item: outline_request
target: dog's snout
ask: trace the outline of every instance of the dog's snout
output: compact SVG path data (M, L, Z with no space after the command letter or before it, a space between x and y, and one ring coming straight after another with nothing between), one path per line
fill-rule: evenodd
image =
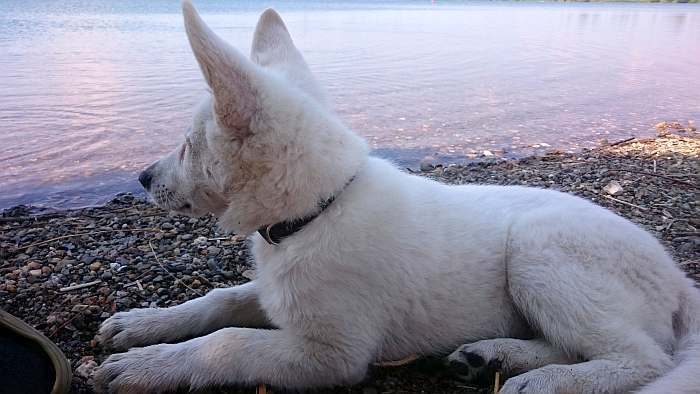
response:
M152 167L153 166L149 167L145 170L141 172L138 178L139 181L144 188L144 189L149 190L152 182Z

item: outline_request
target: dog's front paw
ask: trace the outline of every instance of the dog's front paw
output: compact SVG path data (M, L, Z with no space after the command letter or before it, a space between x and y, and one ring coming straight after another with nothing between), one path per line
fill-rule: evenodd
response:
M559 366L549 366L534 370L508 379L504 384L500 392L502 394L552 394L565 392L576 393L586 391L569 384L561 386L559 377L564 376L568 376L565 370L558 371Z
M127 350L133 347L149 345L164 342L163 335L158 332L161 325L158 314L159 310L154 308L149 308L145 309L137 309L127 312L119 312L112 316L101 324L97 337L98 342L105 347L117 350Z
M116 393L120 394L143 393L156 393L173 390L182 385L187 384L187 379L183 372L188 370L182 367L183 361L176 350L177 345L162 344L133 349L125 353L115 354L107 358L96 371L94 377L94 388L97 393Z
M501 370L502 361L478 346L479 342L472 344L466 344L461 346L454 352L447 357L447 363L450 370L457 378L470 382L477 382L483 384L492 384L495 373Z

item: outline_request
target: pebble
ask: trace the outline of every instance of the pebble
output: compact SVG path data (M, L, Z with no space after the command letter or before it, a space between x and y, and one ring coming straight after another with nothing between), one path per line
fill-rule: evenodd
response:
M199 236L201 237L197 237L194 242L197 246L198 245L206 244L208 241L207 237Z
M98 366L97 362L93 359L87 359L80 364L75 370L75 374L85 379L91 378L95 371Z
M623 188L619 182L615 180L611 180L610 182L603 187L603 191L604 191L608 194L614 196L618 196L622 194L624 190L623 189Z

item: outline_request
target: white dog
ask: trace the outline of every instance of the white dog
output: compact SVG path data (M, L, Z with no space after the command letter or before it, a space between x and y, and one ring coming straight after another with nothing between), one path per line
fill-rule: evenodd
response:
M212 94L200 107L184 143L143 172L139 178L160 207L193 216L214 213L225 230L252 236L257 279L242 286L214 290L202 297L168 309L142 309L114 315L101 326L100 336L106 344L128 352L110 356L95 374L98 389L124 393L156 392L180 388L197 389L212 385L265 383L286 388L305 388L361 382L371 362L420 355L449 354L450 363L470 379L496 364L509 377L502 393L621 393L639 389L645 393L698 393L700 389L700 294L653 237L630 222L580 198L557 192L524 187L448 186L401 172L387 161L369 157L366 142L345 127L333 113L277 13L265 10L256 28L250 60L225 43L206 26L188 1L183 6L187 36Z

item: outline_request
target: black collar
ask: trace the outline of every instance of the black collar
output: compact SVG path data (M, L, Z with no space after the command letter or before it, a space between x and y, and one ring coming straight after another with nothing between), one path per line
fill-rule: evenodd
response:
M284 238L288 237L301 230L306 225L312 221L330 206L337 196L338 195L333 195L325 200L319 202L318 207L320 208L318 212L314 214L305 217L263 226L258 229L258 233L271 245L278 245ZM344 188L348 186L355 178L354 176L345 184Z

